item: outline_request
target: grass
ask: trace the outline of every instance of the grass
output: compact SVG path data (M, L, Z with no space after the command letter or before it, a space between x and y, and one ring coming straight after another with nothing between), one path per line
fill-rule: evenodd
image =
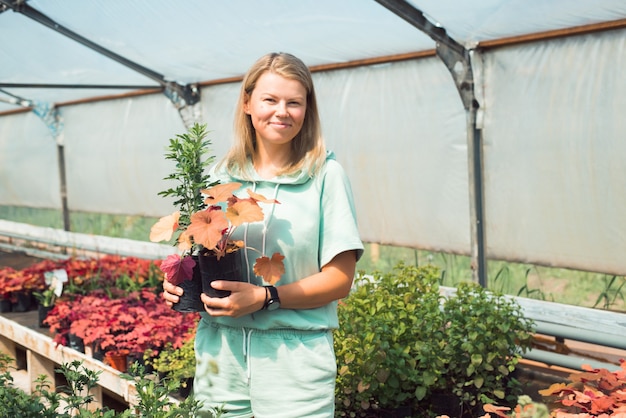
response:
M156 222L157 218L138 216L114 215L79 212L70 212L70 230L76 232L130 239L147 242L151 226ZM63 230L63 219L60 210L30 208L7 206L0 206L0 219Z
M506 294L579 306L626 312L626 277L599 273L494 260L488 260L487 265L488 278L487 282L488 288ZM399 261L414 265L433 264L441 269L441 285L455 287L459 282L473 280L469 257L455 254L430 252L417 249L368 244L362 258L357 265L358 270L369 271L378 270L386 273Z
M578 306L590 307L615 311L626 312L626 277L589 272L494 260L488 260L487 267L489 288L506 294L556 302ZM357 269L369 272L376 270L383 272L389 271L400 261L412 265L434 264L441 270L441 285L455 287L459 282L472 280L469 257L453 254L432 252L410 248L366 244L365 253L357 265ZM147 241L150 229L157 219L149 217L96 214L73 212L70 216L71 231ZM15 221L40 226L62 229L64 225L60 211L55 210L0 206L0 219Z

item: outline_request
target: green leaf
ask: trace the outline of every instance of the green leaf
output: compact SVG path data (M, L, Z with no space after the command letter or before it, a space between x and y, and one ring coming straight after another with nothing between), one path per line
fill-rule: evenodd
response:
M427 391L427 388L424 386L418 386L415 391L415 396L418 401L420 401L424 399L426 395Z
M483 359L482 355L480 354L472 354L471 357L471 364L475 366L478 366L482 363Z

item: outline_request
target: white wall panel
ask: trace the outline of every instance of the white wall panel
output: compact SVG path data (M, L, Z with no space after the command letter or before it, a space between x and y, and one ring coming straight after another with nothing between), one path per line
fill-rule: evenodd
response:
M512 47L485 56L485 157L487 236L488 254L493 257L621 274L626 274L626 131L626 30Z
M61 208L59 173L57 158L57 146L54 138L42 120L32 112L28 112L0 118L0 205L18 205L36 208Z
M336 152L337 158L347 170L353 186L362 238L369 241L467 253L469 249L469 202L467 182L467 152L465 132L465 112L450 75L441 62L434 58L327 73L315 74L323 127L328 147Z
M163 158L170 137L185 131L182 120L171 102L162 95L157 94L121 100L105 101L62 108L65 122L66 159L68 183L68 203L70 210L119 214L130 214L160 216L173 212L170 200L157 196L158 192L166 188L166 184L162 179L172 171L173 164Z

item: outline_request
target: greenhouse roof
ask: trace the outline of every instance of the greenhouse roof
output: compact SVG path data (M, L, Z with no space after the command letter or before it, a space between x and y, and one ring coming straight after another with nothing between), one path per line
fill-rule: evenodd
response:
M168 1L164 0L0 0L0 105L0 112L27 107L39 102L62 104L78 100L151 88L161 89L172 81L181 86L197 83L217 81L241 76L257 57L269 51L293 52L312 67L374 62L378 59L396 59L435 49L435 34L445 34L468 49L491 43L515 40L549 32L578 30L609 25L623 26L626 18L626 3L622 0L417 0L404 1L388 0L298 0L231 1L199 0ZM421 17L433 32L429 35L414 25Z

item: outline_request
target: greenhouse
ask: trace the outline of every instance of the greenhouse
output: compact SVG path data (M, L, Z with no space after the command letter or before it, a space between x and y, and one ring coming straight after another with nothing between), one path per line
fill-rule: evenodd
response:
M437 277L437 294L446 299L464 295L463 283L474 283L518 305L526 318L534 321L534 341L519 358L531 380L549 380L582 370L583 364L615 372L626 355L626 221L626 2L618 0L475 0L455 1L393 0L209 1L0 0L0 129L0 273L4 299L16 304L18 291L29 286L40 292L46 273L65 271L72 278L107 280L131 292L143 292L163 279L158 263L178 250L172 243L150 242L150 229L157 220L174 212L175 198L158 194L175 183L167 178L175 167L165 156L172 140L203 125L210 145L207 155L216 161L225 156L233 141L236 106L244 74L257 57L272 51L293 53L310 68L314 81L324 140L350 179L360 235L367 248L359 263L356 284L397 275L411 291L426 285L413 282L413 267L426 277ZM104 367L99 395L131 404L128 384L94 358L89 343L106 337L85 331L87 349L76 355L61 324L40 328L34 312L9 305L0 317L0 351L19 356L17 363L32 374L42 370L54 378L54 366L76 357L94 369ZM168 336L157 350L183 346L185 341ZM174 327L195 323L180 316ZM157 303L149 294L141 300ZM132 282L142 272L141 284Z

